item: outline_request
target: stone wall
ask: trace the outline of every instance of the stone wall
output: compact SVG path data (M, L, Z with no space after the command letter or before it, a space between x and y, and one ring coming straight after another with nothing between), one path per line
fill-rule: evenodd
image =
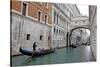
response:
M96 60L97 54L96 56L97 52L96 50L97 48L97 42L96 44L97 37L96 39L97 33L97 14L96 10L97 12L97 7L93 5L90 5L89 8L89 16L90 28L90 32L91 36L90 37L91 49Z
M12 55L19 54L20 54L19 51L19 47L21 46L25 48L29 48L32 49L32 46L34 42L37 42L37 50L38 48L42 48L49 49L51 46L51 27L50 26L43 23L40 23L36 21L30 19L26 17L21 16L23 15L17 15L19 14L12 13L11 18L12 18L11 25L11 35L12 33L11 37L11 41ZM29 40L27 40L27 36L29 33ZM41 41L40 39L41 36Z

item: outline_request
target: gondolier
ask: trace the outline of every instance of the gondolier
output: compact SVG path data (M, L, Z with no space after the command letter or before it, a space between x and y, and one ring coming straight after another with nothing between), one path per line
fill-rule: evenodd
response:
M34 42L33 47L33 51L37 50L36 49L36 45L37 47L36 42Z

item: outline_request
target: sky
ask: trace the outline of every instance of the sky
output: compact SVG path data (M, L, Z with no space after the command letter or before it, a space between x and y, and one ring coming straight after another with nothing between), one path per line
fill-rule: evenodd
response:
M77 5L78 8L81 14L85 16L85 15L88 16L89 16L88 13L89 15L88 9L88 5Z
M89 36L90 34L90 30L86 29L86 31L88 34Z

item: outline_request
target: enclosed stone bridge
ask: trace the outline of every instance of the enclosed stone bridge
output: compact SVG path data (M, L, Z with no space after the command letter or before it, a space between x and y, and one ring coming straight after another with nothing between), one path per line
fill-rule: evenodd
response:
M82 28L90 30L90 24L87 16L77 16L79 17L72 18L70 27L69 38L68 36L69 40L69 45L71 45L71 36L74 30Z

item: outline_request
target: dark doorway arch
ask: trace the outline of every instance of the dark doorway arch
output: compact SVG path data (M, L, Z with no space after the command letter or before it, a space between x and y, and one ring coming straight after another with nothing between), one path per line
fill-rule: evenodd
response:
M90 31L91 30L87 27L77 27L73 28L70 32L69 37L69 44L71 47L71 36L74 30L82 28L87 29Z

